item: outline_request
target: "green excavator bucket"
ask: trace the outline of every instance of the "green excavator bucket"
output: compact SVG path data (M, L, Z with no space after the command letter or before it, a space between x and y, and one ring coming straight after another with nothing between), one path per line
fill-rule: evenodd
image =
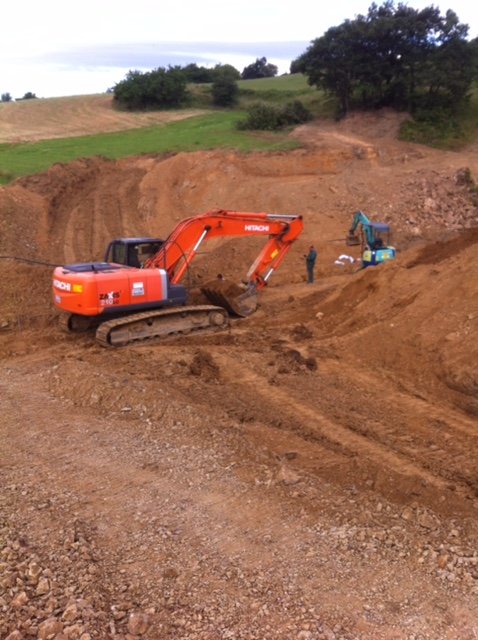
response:
M359 245L361 241L359 237L352 233L350 233L346 238L346 242L347 246L352 246Z

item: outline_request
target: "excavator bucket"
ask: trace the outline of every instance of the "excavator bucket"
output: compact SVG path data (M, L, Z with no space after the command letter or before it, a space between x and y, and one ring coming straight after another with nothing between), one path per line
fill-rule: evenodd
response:
M226 280L222 280L218 279L205 284L201 287L201 291L208 299L212 303L218 306L225 308L230 314L241 317L247 317L256 311L257 307L257 294L254 286L245 289L236 284Z
M359 245L360 243L360 238L352 233L349 233L347 237L346 238L346 243L348 246L352 246Z

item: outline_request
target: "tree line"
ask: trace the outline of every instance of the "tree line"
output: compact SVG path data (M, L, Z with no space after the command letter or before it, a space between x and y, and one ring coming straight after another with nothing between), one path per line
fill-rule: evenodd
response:
M201 84L211 84L213 103L217 106L227 107L235 104L238 94L237 80L246 79L272 77L277 74L278 68L263 57L243 69L241 74L233 65L217 65L213 68L200 67L195 62L183 67L177 66L161 67L148 72L130 71L124 80L116 84L113 89L114 99L117 105L123 108L131 110L157 107L164 108L177 108L187 103L189 97L188 88L188 83Z
M130 71L124 80L113 87L114 99L119 107L131 110L160 107L165 108L178 108L188 103L188 82L197 84L210 83L213 104L222 107L231 107L237 102L238 92L237 80L270 77L277 75L277 66L269 64L264 56L247 67L240 73L231 65L219 65L210 69L191 64L183 68L179 67L159 68L150 72ZM261 103L252 103L248 109L247 117L236 125L240 129L274 130L308 121L311 117L309 111L297 100L280 107Z
M16 101L35 99L38 97L32 92L26 92L22 98L17 98ZM9 92L6 92L1 94L0 99L1 102L9 102L13 101L13 98Z
M455 113L468 99L472 85L478 76L478 38L468 41L468 26L459 22L458 16L450 9L442 16L438 7L430 6L417 10L401 2L395 5L394 0L386 0L382 5L372 4L365 15L359 15L327 30L322 36L312 41L307 50L291 63L290 73L304 73L310 86L316 87L336 99L338 116L343 116L351 109L359 108L364 109L390 107L415 113L440 109ZM137 108L157 106L178 107L187 100L187 82L211 82L214 105L231 107L237 99L237 80L276 76L278 67L267 63L267 58L259 58L240 73L229 65L218 65L212 70L192 64L182 68L159 69L145 74L130 72L125 80L113 88L115 101L124 108Z

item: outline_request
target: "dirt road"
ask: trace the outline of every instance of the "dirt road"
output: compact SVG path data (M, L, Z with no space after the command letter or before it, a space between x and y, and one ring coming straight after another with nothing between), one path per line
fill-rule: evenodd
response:
M98 159L80 161L17 181L0 191L0 253L56 264L99 258L110 237L147 234L165 236L180 218L214 208L303 214L306 231L260 298L260 309L248 319L234 320L229 330L121 349L103 349L91 335L63 335L49 297L51 267L0 259L0 387L1 419L0 638L150 639L475 640L478 636L478 464L476 456L478 401L478 210L471 178L478 176L476 151L449 155L396 141L397 118L386 113L333 126L316 124L295 131L307 147L290 154L197 153L109 162ZM357 208L393 225L398 259L383 267L361 271L334 264L338 254L356 252L341 242ZM257 253L254 241L215 244L198 259L189 276L192 287L219 272L239 280ZM312 240L319 249L317 283L306 285L303 253Z

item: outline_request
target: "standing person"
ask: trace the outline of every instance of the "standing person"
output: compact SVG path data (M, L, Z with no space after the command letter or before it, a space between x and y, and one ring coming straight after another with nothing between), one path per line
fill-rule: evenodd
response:
M317 257L317 251L313 244L309 248L308 254L305 257L306 261L307 275L307 283L314 283L314 270L315 264Z

